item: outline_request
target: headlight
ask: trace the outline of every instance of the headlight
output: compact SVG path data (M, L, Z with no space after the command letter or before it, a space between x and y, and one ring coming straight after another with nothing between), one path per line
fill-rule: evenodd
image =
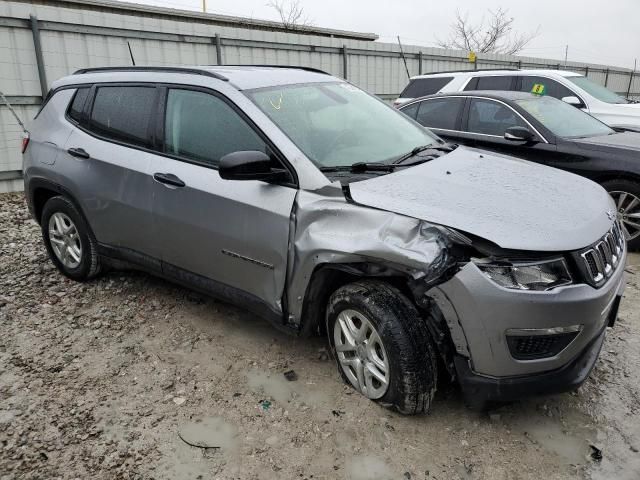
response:
M505 264L487 263L476 263L479 269L490 279L499 285L506 288L523 290L542 291L549 290L555 287L571 284L572 279L566 264L565 260L562 258L538 263L515 263L505 262Z

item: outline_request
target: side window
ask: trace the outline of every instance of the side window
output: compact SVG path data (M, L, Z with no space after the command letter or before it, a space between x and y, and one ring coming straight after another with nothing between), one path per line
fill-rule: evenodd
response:
M503 136L507 128L514 126L528 127L521 118L512 109L501 103L492 100L484 99L472 99L471 102L468 115L468 126L467 130L472 133L476 133L488 135Z
M150 146L149 121L155 111L155 99L156 91L155 87L123 86L115 86L113 87L101 87L97 88L92 110L90 124L90 130L104 137L139 146Z
M457 130L456 121L460 111L464 104L465 98L442 98L440 99L426 100L420 103L420 107L416 119L419 123L426 127L452 130Z
M418 78L410 81L409 85L404 89L399 98L416 98L437 93L445 86L453 80L453 77L434 77L430 78Z
M466 91L473 90L512 90L515 76L502 75L500 76L484 76L474 77L467 85L464 90Z
M540 84L545 86L545 90L544 95L550 96L559 99L569 96L576 96L576 94L563 85L556 81L545 77L523 76L521 82L520 91L527 92L531 92L535 84Z
M401 112L413 119L415 120L417 114L418 108L420 104L419 103L415 103L405 108L401 109Z
M266 144L258 135L239 115L236 111L225 102L216 96L202 92L178 89L169 89L167 100L165 124L165 151L176 156L213 166L217 165L221 157L233 152L252 150L268 153Z
M91 89L87 87L83 87L77 89L70 106L68 112L69 117L78 123L83 123L83 112L84 106L90 90Z

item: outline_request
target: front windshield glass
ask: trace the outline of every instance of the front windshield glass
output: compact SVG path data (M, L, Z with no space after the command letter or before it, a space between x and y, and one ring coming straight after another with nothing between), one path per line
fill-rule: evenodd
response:
M515 101L520 106L540 122L556 136L570 138L589 137L606 135L614 133L612 129L583 111L555 98L546 96L536 97L532 95L530 98Z
M438 138L402 114L348 83L325 83L284 86L253 91L246 93L270 119L319 167L349 166L358 163L391 163L416 147L438 143Z
M605 87L595 83L589 79L583 76L571 76L566 78L595 98L601 101L611 104L627 104L629 101L615 93Z

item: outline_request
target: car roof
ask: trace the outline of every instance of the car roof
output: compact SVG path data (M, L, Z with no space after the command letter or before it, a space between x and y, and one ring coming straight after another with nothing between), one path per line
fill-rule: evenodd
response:
M429 73L411 77L411 80L423 78L461 76L471 77L472 76L486 76L539 75L560 76L564 77L583 76L582 74L575 72L565 70L545 69L493 69L491 70L466 70L439 72Z
M471 91L451 92L435 94L422 97L413 100L405 105L408 105L417 101L434 98L457 97L480 97L506 101L513 101L525 99L539 98L542 96L533 94L528 92L512 91L484 90L475 91ZM400 109L405 106L401 105Z
M239 90L244 90L302 83L312 83L342 80L320 70L305 67L287 66L242 65L240 66L133 66L89 68L79 70L72 75L63 78L55 82L56 86L68 84L89 83L99 82L101 76L108 77L108 81L113 81L115 76L120 81L142 81L142 76L153 75L156 81L164 81L160 79L178 75L190 75L207 76L226 81Z

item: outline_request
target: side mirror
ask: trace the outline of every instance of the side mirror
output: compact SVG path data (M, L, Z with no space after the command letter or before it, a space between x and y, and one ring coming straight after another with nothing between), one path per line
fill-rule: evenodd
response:
M574 96L567 96L562 98L562 101L568 104L578 108L582 108L583 107L583 103L582 102L578 97Z
M503 137L507 140L512 141L533 142L535 139L535 135L528 129L524 127L518 126L514 126L506 129Z
M218 170L220 177L227 180L252 180L273 181L284 180L288 178L288 174L286 170L272 168L273 163L270 157L263 152L257 151L238 151L226 155L220 159Z

